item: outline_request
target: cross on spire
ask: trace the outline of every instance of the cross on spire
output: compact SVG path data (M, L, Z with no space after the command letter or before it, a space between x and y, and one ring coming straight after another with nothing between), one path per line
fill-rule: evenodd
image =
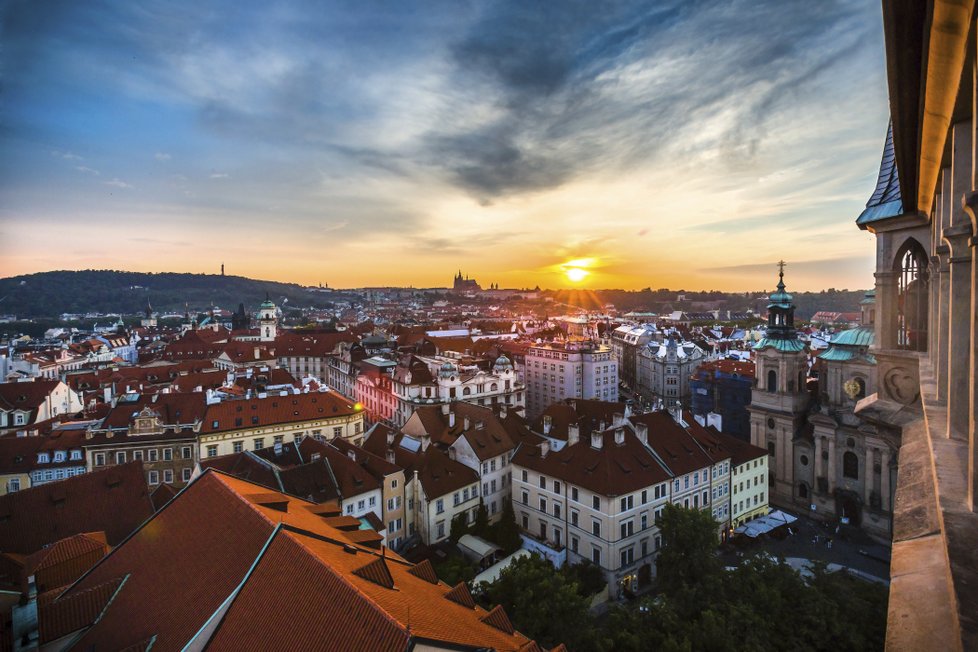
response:
M787 264L784 260L780 260L777 264L779 268L779 277L783 277L784 268Z

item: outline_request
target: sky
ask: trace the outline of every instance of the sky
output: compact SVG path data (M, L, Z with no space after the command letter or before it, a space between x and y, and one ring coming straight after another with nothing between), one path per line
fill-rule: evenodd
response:
M871 288L875 240L853 224L875 184L888 116L879 2L789 0L486 2L274 2L7 0L0 13L0 277L64 268L218 273L223 262L228 274L314 285L445 287L459 269L485 286L752 290L773 288L779 259L785 259L788 289Z

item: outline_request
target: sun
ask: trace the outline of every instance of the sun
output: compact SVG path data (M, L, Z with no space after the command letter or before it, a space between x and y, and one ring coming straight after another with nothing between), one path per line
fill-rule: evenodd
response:
M585 270L578 267L570 267L565 270L565 274L570 281L576 283L581 282L587 275L588 277L589 272Z

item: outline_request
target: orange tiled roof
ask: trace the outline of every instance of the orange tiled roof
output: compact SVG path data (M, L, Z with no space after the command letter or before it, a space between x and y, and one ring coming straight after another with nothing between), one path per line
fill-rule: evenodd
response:
M40 619L76 601L94 604L68 625L80 629L98 619L75 643L81 649L123 649L155 638L153 650L179 650L191 641L210 650L270 649L407 650L418 643L435 642L450 646L516 651L531 642L506 626L505 614L446 599L454 590L428 576L429 567L412 565L393 553L358 544L361 534L333 511L212 471L206 472L85 576L54 599L44 598ZM70 633L61 618L59 634ZM215 628L201 631L208 620Z

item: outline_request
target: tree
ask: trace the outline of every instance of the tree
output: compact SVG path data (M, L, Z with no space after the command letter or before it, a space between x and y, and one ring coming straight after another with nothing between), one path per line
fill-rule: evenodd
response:
M604 575L599 566L587 560L584 560L578 563L565 565L561 570L567 577L571 581L577 583L581 596L589 598L604 589L607 584Z
M545 649L564 643L571 649L595 649L594 640L597 633L588 612L589 600L580 595L577 584L558 571L546 560L535 553L527 557L518 558L501 573L497 581L487 587L486 596L491 604L501 604L517 629L529 637L534 639Z
M511 554L518 550L522 547L522 540L519 527L516 522L515 514L510 500L504 500L502 509L499 521L490 527L491 541L501 547L506 554Z
M466 512L458 512L452 519L450 525L450 532L449 539L455 544L461 537L469 532L469 527L467 523L467 517Z
M450 586L456 586L460 581L471 582L476 574L476 568L461 555L451 555L443 561L435 565L436 573L440 579Z
M665 505L660 522L663 546L657 561L659 586L666 595L677 596L687 590L705 583L707 579L714 578L722 571L716 553L718 539L716 522L708 511L683 508L670 503Z
M491 536L488 519L488 511L484 502L481 502L477 509L474 523L470 531L475 535L484 538L488 538Z

